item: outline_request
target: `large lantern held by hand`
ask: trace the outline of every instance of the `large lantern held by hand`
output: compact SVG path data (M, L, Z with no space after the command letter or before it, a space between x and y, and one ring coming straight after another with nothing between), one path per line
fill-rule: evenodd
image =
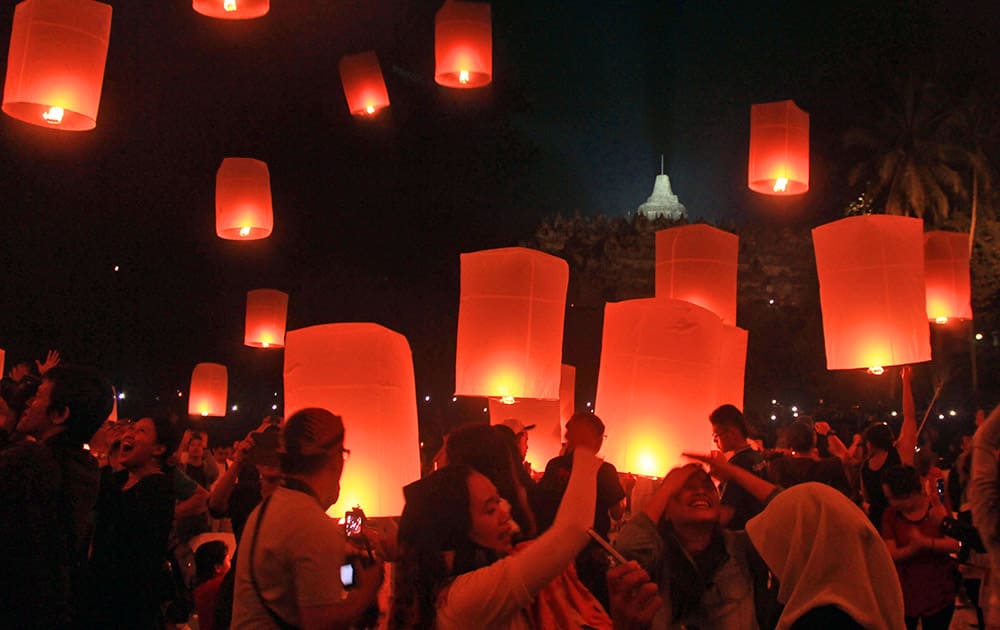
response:
M522 398L557 400L559 396L564 314L569 271L565 260L535 250L513 247L461 254L461 293L458 322L455 395L497 397L510 401Z
M14 118L33 124L68 131L81 131L95 128L100 100L111 27L112 6L90 0L26 0L15 6L3 98L3 111Z
M933 231L925 233L925 269L927 316L929 320L941 324L947 323L948 319L971 319L973 315L970 302L970 279L969 238L967 234L943 231Z
M341 516L356 505L360 505L368 516L395 516L401 514L403 503L402 487L420 476L419 445L414 374L409 344L403 335L372 323L342 323L315 326L289 331L286 338L284 370L285 407L288 415L306 407L321 407L341 416L346 429L345 447L351 450L351 458L344 466L339 501L327 511L334 516Z
M435 16L435 81L442 86L457 88L477 88L489 84L492 79L492 40L491 11L488 3L447 0Z
M884 366L907 364L931 360L931 354L925 296L923 231L920 219L886 215L865 215L839 220L816 228L812 231L818 274L827 364L828 369L868 368L872 373L880 373Z
M685 300L714 312L728 325L736 324L737 293L738 236L704 224L695 224L662 230L656 233L656 297Z
M220 238L232 240L252 240L265 238L270 235L273 227L273 216L269 172L266 163L255 159L231 157L224 159L217 173L216 182L216 226L217 234Z
M370 51L340 58L339 71L350 114L357 116L371 116L381 109L389 106L389 98L376 54Z
M792 100L752 105L748 175L748 187L755 192L771 195L792 195L806 193L809 188L809 115L797 107Z
M606 305L595 411L608 426L604 454L620 471L658 477L684 462L681 452L707 452L713 447L707 417L718 404L724 344L723 324L717 315L703 308L684 301L656 298L631 300Z
M194 416L214 416L221 417L226 415L227 393L228 382L227 369L224 365L212 363L200 363L195 366L192 374L190 386L188 413Z
M193 0L192 7L196 12L209 17L232 20L241 20L257 18L266 15L269 11L269 0Z
M266 348L280 348L284 346L284 341L288 300L288 294L280 291L269 289L260 289L248 291L245 324L245 345L253 347Z

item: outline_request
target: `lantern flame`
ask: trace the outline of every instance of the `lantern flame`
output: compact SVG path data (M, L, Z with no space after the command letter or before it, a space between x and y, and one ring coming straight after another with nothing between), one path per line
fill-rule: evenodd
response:
M201 416L206 417L207 417L208 413L206 410L202 410L201 412Z
M869 374L878 376L884 374L885 370L882 366L872 366L867 369Z
M223 7L225 11L229 12L233 12L237 10L237 4L236 0L224 0Z
M504 404L509 405L513 405L515 402L515 398L512 396L503 396L500 401Z
M366 106L365 110L367 114L371 115L375 113L376 109L374 105L368 104L370 105Z
M935 323L940 324L946 324L950 318L946 317L938 317L935 319Z
M53 106L41 114L44 120L51 124L59 124L62 122L64 115L64 111L63 107Z
M241 228L240 227L239 234L241 237L245 237L250 235L251 229L249 226L245 226Z
M459 82L462 84L468 84L470 80L470 74L468 70L460 70L459 77Z
M263 341L262 343L262 347L267 348L270 346L270 342L266 341Z
M773 189L774 192L786 192L788 181L788 179L784 177L780 177L776 179Z

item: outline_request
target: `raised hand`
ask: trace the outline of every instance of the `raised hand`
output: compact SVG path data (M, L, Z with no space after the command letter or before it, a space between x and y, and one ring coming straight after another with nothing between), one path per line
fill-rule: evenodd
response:
M634 560L625 564L613 567L606 574L609 594L611 614L615 630L637 630L649 628L656 613L664 605L658 594L658 586L652 583L647 573Z
M58 351L54 350L49 350L44 362L35 361L39 375L42 376L52 368L58 366L60 362L60 355Z

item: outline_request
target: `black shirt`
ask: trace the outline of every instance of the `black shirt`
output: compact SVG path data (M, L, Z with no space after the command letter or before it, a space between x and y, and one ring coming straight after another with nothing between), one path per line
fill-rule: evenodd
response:
M869 506L869 516L875 528L881 532L882 516L888 506L888 500L882 488L882 482L885 471L901 463L901 459L895 447L889 449L887 456L881 468L874 470L870 469L867 460L861 466L861 480Z
M551 526L567 486L572 468L572 452L552 459L548 463L543 476L538 485L534 509L539 532L546 530ZM606 538L610 529L611 519L609 513L625 496L625 492L619 480L618 473L612 464L605 462L599 468L597 479L597 497L593 530Z
M722 489L721 504L732 507L735 511L726 528L733 530L740 530L745 529L746 521L760 513L763 508L763 504L755 498L740 485L733 483L724 483ZM741 450L736 452L728 462L750 472L759 477L764 477L765 463L762 455L748 446Z

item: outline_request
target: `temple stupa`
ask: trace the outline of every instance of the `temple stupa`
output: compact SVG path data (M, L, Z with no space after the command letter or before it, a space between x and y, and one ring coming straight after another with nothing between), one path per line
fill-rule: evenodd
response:
M677 219L686 217L686 207L680 203L678 197L672 192L669 177L663 171L663 159L661 155L661 174L656 176L652 194L645 202L639 206L637 212L651 219L661 216L670 219Z

